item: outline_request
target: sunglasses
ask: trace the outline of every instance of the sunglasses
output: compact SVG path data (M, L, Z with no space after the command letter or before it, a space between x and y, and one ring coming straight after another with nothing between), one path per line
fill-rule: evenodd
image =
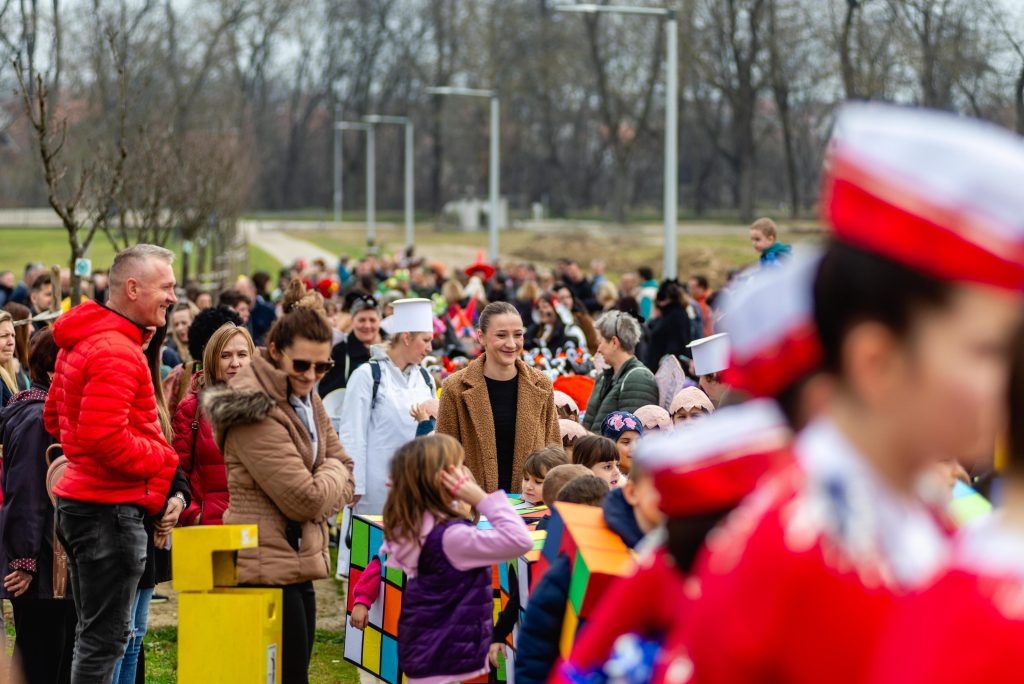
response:
M294 370L298 373L305 373L312 367L316 375L323 375L333 368L335 364L333 360L321 362L313 362L308 360L296 359L291 358L288 354L281 352L284 357L289 359Z

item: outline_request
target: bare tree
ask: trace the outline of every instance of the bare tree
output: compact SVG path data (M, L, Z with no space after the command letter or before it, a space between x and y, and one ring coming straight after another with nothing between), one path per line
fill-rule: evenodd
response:
M118 133L107 150L96 150L93 158L72 172L67 155L68 123L66 118L56 122L50 111L49 90L41 74L28 74L19 60L14 65L25 111L35 135L35 144L40 156L50 204L59 217L68 235L70 250L69 268L73 273L76 261L85 257L98 231L109 232L109 222L122 188L127 150L125 145L124 130L127 113L127 86L124 71L118 70ZM81 297L80 278L71 278L71 304L78 305ZM109 34L108 45L116 53L115 35Z

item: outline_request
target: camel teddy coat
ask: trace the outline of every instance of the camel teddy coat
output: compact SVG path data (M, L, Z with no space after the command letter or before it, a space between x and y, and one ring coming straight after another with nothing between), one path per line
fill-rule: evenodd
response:
M289 400L288 376L274 366L263 351L227 385L208 388L202 395L202 406L214 429L215 441L224 455L230 499L222 520L226 524L258 524L259 548L241 550L238 555L239 580L240 584L286 586L329 576L328 533L327 520L352 499L352 461L345 453L317 393L311 394L318 441L315 455L310 434ZM288 541L285 528L289 520L301 524L301 540L297 551Z
M465 463L481 487L489 493L498 489L498 454L495 429L484 371L485 355L481 355L464 369L453 374L442 384L436 432L450 435L457 439L465 449ZM551 380L540 371L527 366L523 361L517 359L518 389L512 484L513 493L520 492L523 475L523 466L530 453L539 448L552 444L561 444Z

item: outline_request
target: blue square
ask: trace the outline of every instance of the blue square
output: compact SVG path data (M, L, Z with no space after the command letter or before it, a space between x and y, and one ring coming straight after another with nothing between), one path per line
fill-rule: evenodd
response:
M399 674L398 663L397 643L395 639L385 634L382 636L381 649L381 678L385 681L391 684L399 684L401 679Z
M383 534L381 528L371 525L369 528L369 538L368 549L370 557L371 558L375 556L380 552L380 548L383 542Z

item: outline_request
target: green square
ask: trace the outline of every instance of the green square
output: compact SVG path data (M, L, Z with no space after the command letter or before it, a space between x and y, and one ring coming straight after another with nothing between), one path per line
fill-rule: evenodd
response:
M404 583L405 575L400 569L388 567L385 567L385 576L388 581L399 587L404 587Z
M352 551L351 562L354 566L365 569L369 563L369 524L357 517L353 517L352 522L352 543L351 547Z
M581 553L577 551L576 559L573 568L569 591L569 599L577 615L580 613L586 594L586 592L590 577L590 572Z

